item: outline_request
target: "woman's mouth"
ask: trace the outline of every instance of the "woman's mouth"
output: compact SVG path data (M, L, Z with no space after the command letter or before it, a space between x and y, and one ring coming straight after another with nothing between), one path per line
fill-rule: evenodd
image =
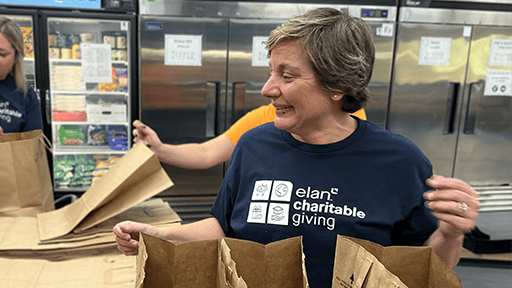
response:
M276 113L283 113L283 114L292 109L293 109L293 106L282 106L278 107L275 107Z

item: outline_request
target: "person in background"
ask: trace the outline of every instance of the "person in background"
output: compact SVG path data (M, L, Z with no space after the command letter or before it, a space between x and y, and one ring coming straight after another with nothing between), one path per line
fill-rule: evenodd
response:
M33 88L28 85L26 80L23 66L24 52L24 39L21 29L15 22L8 18L4 17L0 17L0 134L12 132L24 132L39 129L43 130L43 122L38 98Z
M134 121L134 126L140 126L133 130L134 142L137 143L141 141L151 149L160 161L173 166L189 169L207 169L229 160L234 149L241 135L250 129L269 122L273 122L276 118L274 106L270 103L259 107L250 111L233 124L227 131L209 140L202 143L189 143L177 145L166 144L162 143L156 132L147 126L143 125L136 125L137 120ZM363 120L367 120L365 110L361 109L351 114Z
M474 228L480 206L477 193L466 183L460 180L433 175L433 167L417 146L405 138L349 114L363 107L369 98L368 84L371 77L375 55L372 29L364 20L350 16L347 9L319 8L293 18L271 32L267 45L271 75L260 93L272 101L276 115L275 121L254 128L242 135L233 152L228 170L211 211L213 217L189 224L160 229L143 223L121 222L113 228L119 250L128 255L138 254L138 241L130 236L140 232L178 243L189 241L229 237L253 241L263 244L302 235L306 269L311 288L331 287L337 234L368 240L383 245L429 245L448 266L453 267L458 263L465 233Z

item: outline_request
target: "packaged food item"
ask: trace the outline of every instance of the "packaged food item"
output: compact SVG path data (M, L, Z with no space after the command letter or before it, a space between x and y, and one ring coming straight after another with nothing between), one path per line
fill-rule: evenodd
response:
M113 81L109 83L107 82L102 82L98 83L98 90L101 92L114 92L116 89L117 83L116 68L114 67L112 67L112 77Z
M106 125L90 125L88 128L88 139L87 143L90 145L106 145L108 141L107 139L108 137L108 132L106 128Z
M116 42L118 50L119 49L126 49L127 47L127 39L126 35L118 35L116 38Z
M34 56L34 49L33 32L33 28L31 27L20 27L22 31L24 40L24 56L28 58L33 58Z
M103 160L96 160L95 165L95 169L100 169L109 168L109 163L107 159Z
M72 59L72 49L70 48L61 48L61 59Z
M118 61L127 61L127 50L117 50L116 55L117 62Z
M94 35L90 33L81 33L80 35L80 39L82 43L94 43Z
M58 46L57 45L57 35L55 34L50 34L48 37L49 46L52 47Z
M62 145L81 145L84 143L85 139L85 135L84 135L82 127L81 127L77 125L61 125L59 129L59 138Z
M60 56L60 52L61 54L60 48L56 47L51 47L49 50L49 58L54 59L59 59L61 58Z
M65 48L67 43L67 35L62 34L58 33L60 34L57 34L57 46L61 48Z
M67 36L67 40L66 47L72 47L72 46L77 44L79 45L81 41L80 38L80 36L75 34L71 34Z
M122 158L122 156L110 156L109 159L109 167L115 164L118 160Z
M114 50L116 47L116 37L111 35L111 33L107 32L103 32L103 43L105 44L109 44Z
M76 44L72 46L72 58L75 59L81 59L81 46L78 44Z
M128 69L126 68L118 68L115 70L115 74L116 86L115 91L122 92L128 92Z
M112 49L111 52L111 59L112 61L116 61L117 60L117 56L118 50L116 49Z
M128 150L128 137L127 130L126 126L118 125L112 125L110 126L109 127L109 136L108 140L110 148L114 150Z
M91 172L95 169L94 160L90 155L59 155L54 164L54 179L56 188L85 187L91 185L93 176Z

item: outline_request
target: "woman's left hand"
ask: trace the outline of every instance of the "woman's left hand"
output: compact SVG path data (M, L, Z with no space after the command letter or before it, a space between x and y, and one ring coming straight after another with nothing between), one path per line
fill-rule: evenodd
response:
M459 237L475 228L475 222L478 217L478 214L481 207L478 197L478 193L462 180L450 178L435 175L428 179L426 183L435 190L424 192L424 196L427 201L425 205L432 210L433 215L439 219L439 227L440 231L445 237L450 238Z

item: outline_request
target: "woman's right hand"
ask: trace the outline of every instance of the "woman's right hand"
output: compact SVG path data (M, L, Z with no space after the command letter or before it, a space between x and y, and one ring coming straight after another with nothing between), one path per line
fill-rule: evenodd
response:
M0 127L0 135L3 134L3 130L1 126Z
M158 232L155 228L147 224L138 223L129 221L125 221L118 224L113 228L113 231L116 236L116 242L118 246L118 250L127 255L137 255L139 246L139 233L141 232L148 235L157 236Z

